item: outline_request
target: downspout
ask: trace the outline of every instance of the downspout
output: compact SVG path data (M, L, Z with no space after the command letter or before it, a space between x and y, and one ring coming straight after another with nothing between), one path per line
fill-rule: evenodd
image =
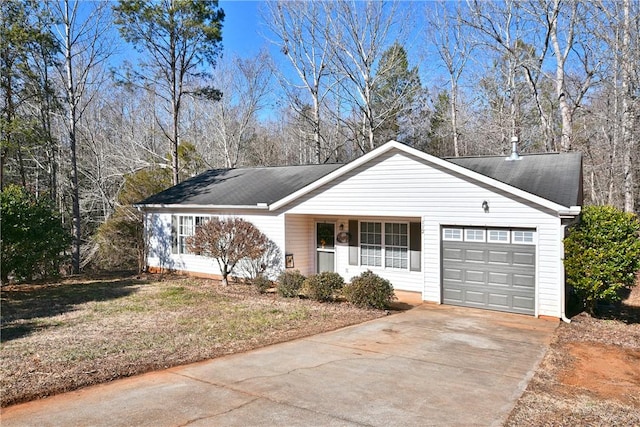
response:
M564 264L565 254L563 240L566 232L567 224L561 224L561 236L563 236L563 239L560 240L560 267L561 275L560 273L561 289L561 320L566 323L571 323L571 319L566 316L566 304L565 273Z

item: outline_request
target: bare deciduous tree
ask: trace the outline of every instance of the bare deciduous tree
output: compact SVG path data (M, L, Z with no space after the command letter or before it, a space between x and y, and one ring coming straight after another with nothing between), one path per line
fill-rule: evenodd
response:
M79 11L81 2L76 0L64 0L64 1L46 3L59 23L55 33L59 41L64 59L58 68L61 80L64 85L66 117L64 121L66 129L66 139L69 145L73 240L72 263L75 275L80 272L81 221L78 161L79 123L87 107L98 93L98 87L104 76L100 74L100 67L113 53L113 45L110 39L105 36L109 28L108 21L109 17L108 10L109 5L105 3L93 3L87 17L81 18Z
M384 53L396 43L402 44L405 30L410 24L410 17L405 15L401 16L398 3L368 2L364 4L346 0L335 2L335 9L330 16L332 32L333 66L339 76L340 85L345 88L341 93L348 96L347 102L358 108L356 112L360 117L360 131L361 139L356 142L363 153L375 149L375 131L388 117L396 112L394 106L377 111L374 107L376 100L376 90L382 86L387 72L393 71L398 66L394 62L406 59L398 48L393 51L399 55L389 57L385 70L376 68ZM409 92L411 86L407 86L406 91L397 94L395 102L402 103Z
M330 3L287 1L268 2L266 18L269 28L275 37L274 42L287 59L297 78L295 83L284 70L279 70L278 77L291 105L311 126L316 163L323 163L326 150L322 125L322 110L335 82L331 75L331 64L334 51L330 48L332 36L329 17L334 6Z
M474 46L474 41L465 35L462 23L462 11L460 5L456 6L455 15L451 15L446 3L438 2L437 4L427 7L428 38L434 45L440 58L448 73L450 88L450 98L451 130L453 142L454 153L456 157L462 154L458 121L458 110L459 84L466 65L472 54Z
M215 165L215 160L223 159L225 168L234 168L244 163L244 158L255 137L259 114L265 107L272 90L272 69L267 52L263 51L253 57L245 59L235 56L227 59L220 63L216 75L213 80L218 88L222 90L223 96L219 101L195 100L194 103L200 111L201 118L204 122L199 125L207 135L200 135L208 144L203 152L210 165Z

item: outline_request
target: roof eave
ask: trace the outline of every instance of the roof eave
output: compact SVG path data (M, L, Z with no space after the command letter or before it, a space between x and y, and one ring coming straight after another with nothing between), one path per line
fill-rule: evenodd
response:
M269 210L269 205L265 203L260 203L256 205L208 205L186 204L134 204L133 206L138 209L146 210L151 209L181 209L204 210L233 210L231 209L240 210Z

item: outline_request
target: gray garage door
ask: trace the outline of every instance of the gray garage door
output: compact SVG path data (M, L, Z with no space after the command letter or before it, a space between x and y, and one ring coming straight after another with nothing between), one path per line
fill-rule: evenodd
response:
M443 228L442 255L443 303L456 305L535 315L535 253L536 247L533 240L534 231L517 231L506 229L460 228Z

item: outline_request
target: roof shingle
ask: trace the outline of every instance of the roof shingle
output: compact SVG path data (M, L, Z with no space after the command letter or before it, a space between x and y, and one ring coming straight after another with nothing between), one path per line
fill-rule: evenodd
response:
M198 205L241 206L255 206L260 203L270 204L291 194L326 175L342 166L341 164L325 164L319 165L245 168L231 169L212 169L137 203L141 205L152 205L156 204L171 205L181 204Z

